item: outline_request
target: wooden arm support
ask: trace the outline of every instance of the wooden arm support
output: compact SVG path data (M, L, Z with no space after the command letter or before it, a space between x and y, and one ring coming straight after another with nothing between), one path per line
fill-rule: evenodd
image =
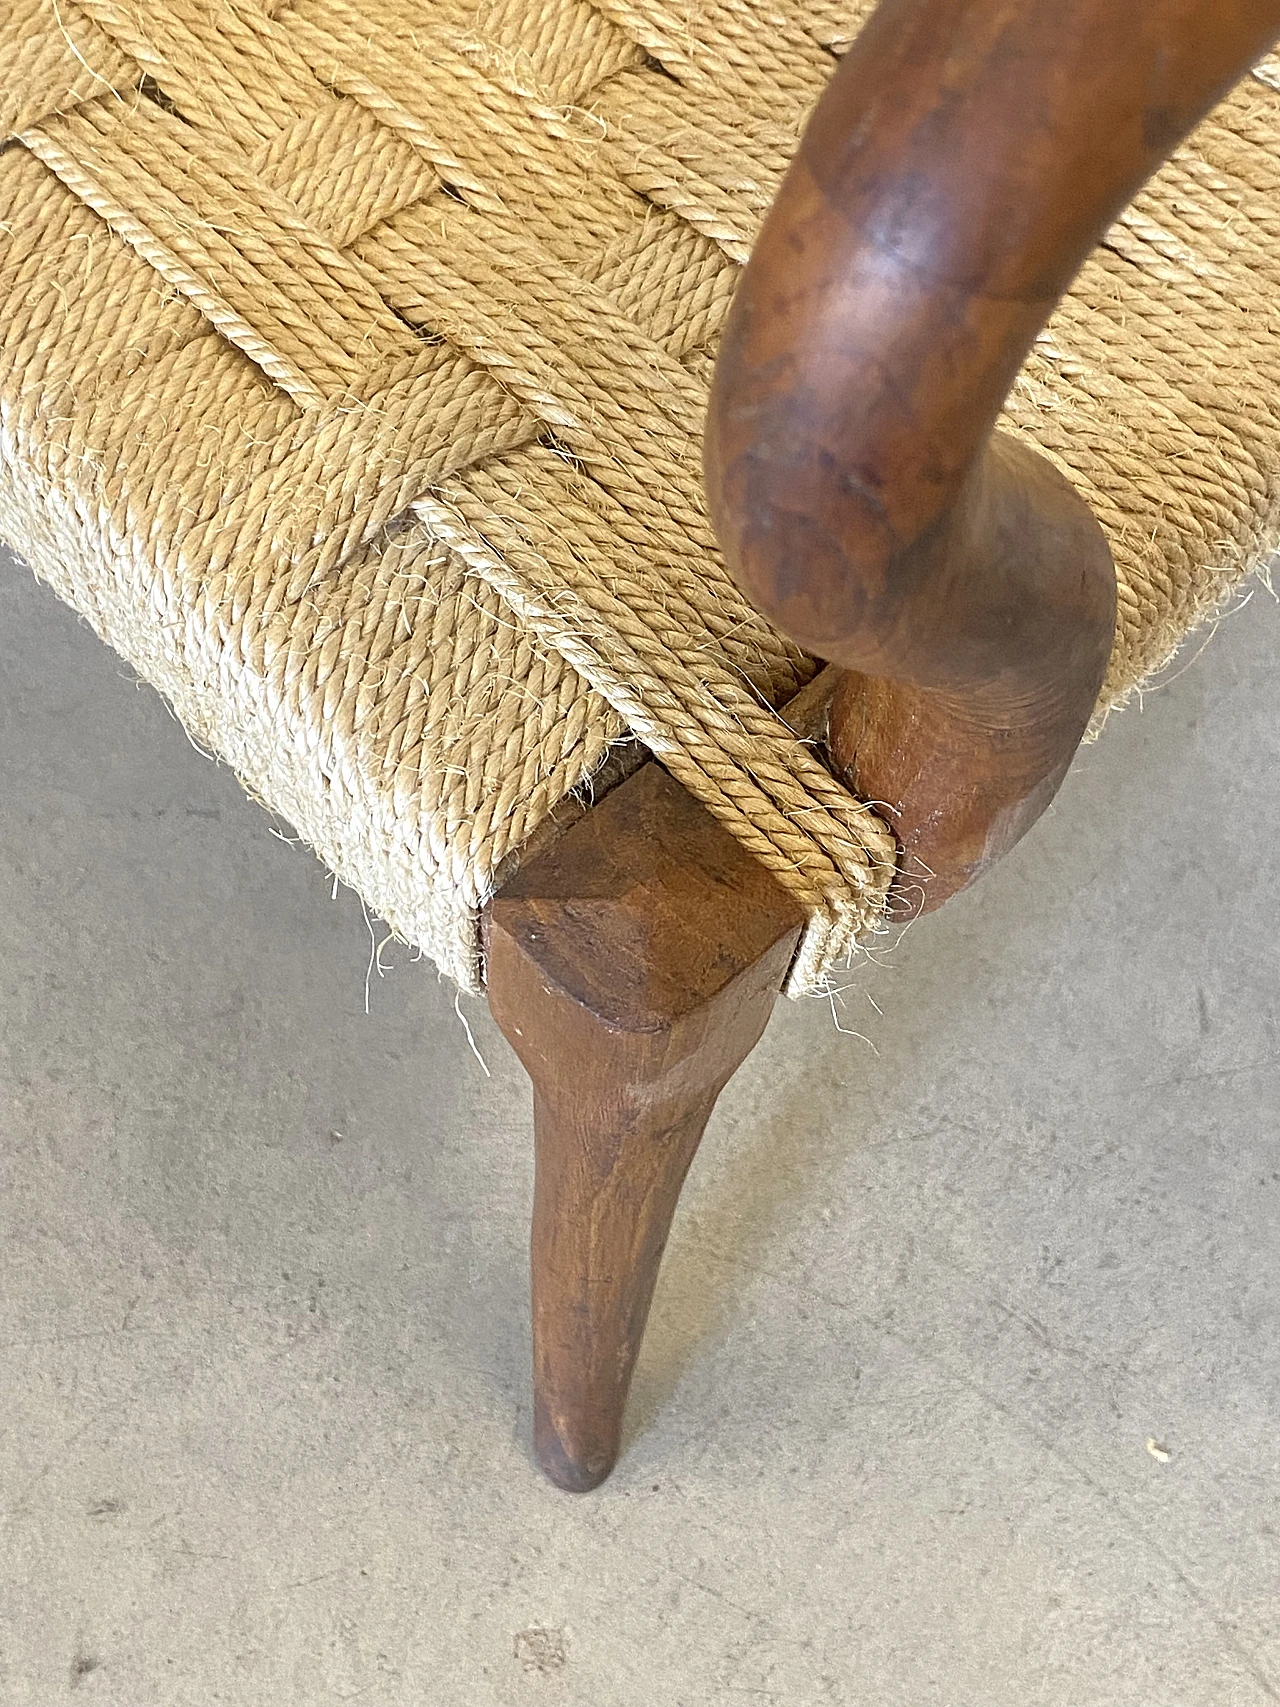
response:
M1108 546L1089 509L1048 461L993 427L1001 405L1035 337L1108 223L1280 29L1280 0L883 0L824 92L742 278L722 342L708 420L705 468L712 514L731 572L754 603L806 647L848 669L832 708L830 746L860 794L888 805L904 852L890 905L901 917L935 906L968 883L1025 831L1052 797L1085 730L1104 676L1115 627L1115 580Z

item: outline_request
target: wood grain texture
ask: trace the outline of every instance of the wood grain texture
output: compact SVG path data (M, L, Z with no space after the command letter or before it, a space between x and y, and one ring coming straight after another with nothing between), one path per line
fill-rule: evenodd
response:
M993 428L1001 405L1032 342L1107 224L1230 84L1280 33L1278 0L882 0L821 98L741 281L722 342L708 420L705 463L712 513L731 571L751 600L808 648L856 673L832 703L830 748L862 796L885 803L905 853L892 905L902 915L937 905L976 876L1027 829L1055 792L1095 705L1114 635L1115 584L1108 546L1088 508L1046 459Z
M534 1084L536 1171L531 1252L536 1456L549 1477L563 1488L582 1492L602 1482L616 1459L627 1392L680 1188L718 1094L763 1031L797 943L803 916L766 870L661 768L652 762L630 777L521 869L490 906L487 973L490 1007Z

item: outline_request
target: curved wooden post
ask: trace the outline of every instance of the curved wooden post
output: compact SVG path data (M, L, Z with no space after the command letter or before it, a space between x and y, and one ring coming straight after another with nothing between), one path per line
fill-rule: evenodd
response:
M1280 32L1280 0L882 0L823 94L742 278L721 345L705 444L712 515L732 573L755 604L809 649L855 672L832 704L831 747L863 796L888 803L905 855L892 903L900 914L940 904L1020 836L1052 797L1091 715L1113 641L1115 588L1108 546L1090 511L1048 461L992 427L1033 339L1109 222L1215 101Z
M795 949L803 919L795 903L760 864L659 766L649 762L518 870L490 905L487 980L491 1010L534 1081L536 1169L532 1241L535 1454L549 1478L570 1491L588 1491L605 1478L617 1457L624 1405L680 1188L719 1092L760 1037Z

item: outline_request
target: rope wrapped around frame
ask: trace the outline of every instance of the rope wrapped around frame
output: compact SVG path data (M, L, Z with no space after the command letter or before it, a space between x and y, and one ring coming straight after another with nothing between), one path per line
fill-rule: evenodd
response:
M122 0L10 0L0 34L0 431L0 533L172 702L179 716L393 925L469 989L482 982L477 912L530 834L628 732L638 737L799 897L811 917L791 989L811 990L877 915L894 857L891 836L773 712L817 667L748 607L726 577L702 505L699 447L711 362L734 281L816 96L868 5L740 0ZM1280 98L1268 63L1228 99L1118 222L1039 342L1010 400L1006 422L1058 461L1108 529L1120 576L1120 625L1103 707L1120 701L1273 545L1280 455L1275 229L1280 222Z

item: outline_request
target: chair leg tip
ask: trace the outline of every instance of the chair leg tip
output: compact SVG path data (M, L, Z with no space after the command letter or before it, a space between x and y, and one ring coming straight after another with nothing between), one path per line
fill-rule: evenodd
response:
M535 1456L542 1471L555 1486L567 1492L586 1493L600 1486L610 1474L616 1460L616 1453L588 1448L578 1452L570 1450L553 1430L539 1430L535 1442Z

